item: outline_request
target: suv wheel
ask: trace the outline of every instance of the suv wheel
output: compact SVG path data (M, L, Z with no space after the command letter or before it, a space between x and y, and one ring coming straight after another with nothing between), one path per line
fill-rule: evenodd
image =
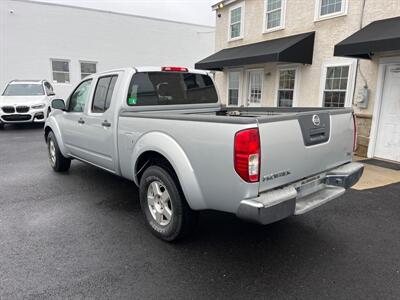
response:
M181 192L179 183L176 176L171 176L171 172L159 166L151 166L145 170L142 176L140 184L140 202L143 213L144 212L147 224L153 234L166 241L172 241L180 239L186 236L193 231L197 223L198 213L190 209L182 192Z

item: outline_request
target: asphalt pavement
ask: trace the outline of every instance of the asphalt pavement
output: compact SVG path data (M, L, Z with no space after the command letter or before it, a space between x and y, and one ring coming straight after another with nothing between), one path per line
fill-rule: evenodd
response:
M160 241L147 231L140 209L137 189L133 183L86 164L74 161L69 172L65 174L54 174L49 165L41 126L8 126L0 132L0 299L72 298L125 299L256 299L260 298L311 299L333 298L338 299L400 299L400 184L360 191L350 190L342 197L302 216L290 218L268 226L260 226L244 222L229 214L214 212L201 212L198 229L189 239L173 245Z

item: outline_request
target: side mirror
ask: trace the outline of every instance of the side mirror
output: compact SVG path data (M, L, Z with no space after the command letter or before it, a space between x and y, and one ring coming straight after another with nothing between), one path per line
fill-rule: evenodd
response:
M54 109L62 110L64 111L66 109L64 100L62 99L53 99L51 103L51 107Z
M50 96L55 96L56 95L54 91L48 91L47 95Z

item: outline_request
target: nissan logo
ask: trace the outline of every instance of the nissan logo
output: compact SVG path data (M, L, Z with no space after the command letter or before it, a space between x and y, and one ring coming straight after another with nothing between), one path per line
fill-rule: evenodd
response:
M315 126L319 126L320 124L320 119L318 115L313 115L312 120L312 121Z

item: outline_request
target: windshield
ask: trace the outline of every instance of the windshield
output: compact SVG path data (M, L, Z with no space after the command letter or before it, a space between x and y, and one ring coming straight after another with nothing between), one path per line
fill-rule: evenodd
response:
M218 103L218 98L217 93L212 80L208 75L182 72L142 72L133 74L129 89L127 101L129 106L160 105L172 105L191 104Z
M44 90L42 84L24 84L20 83L22 84L9 84L6 88L3 94L3 96L29 96L44 95Z

